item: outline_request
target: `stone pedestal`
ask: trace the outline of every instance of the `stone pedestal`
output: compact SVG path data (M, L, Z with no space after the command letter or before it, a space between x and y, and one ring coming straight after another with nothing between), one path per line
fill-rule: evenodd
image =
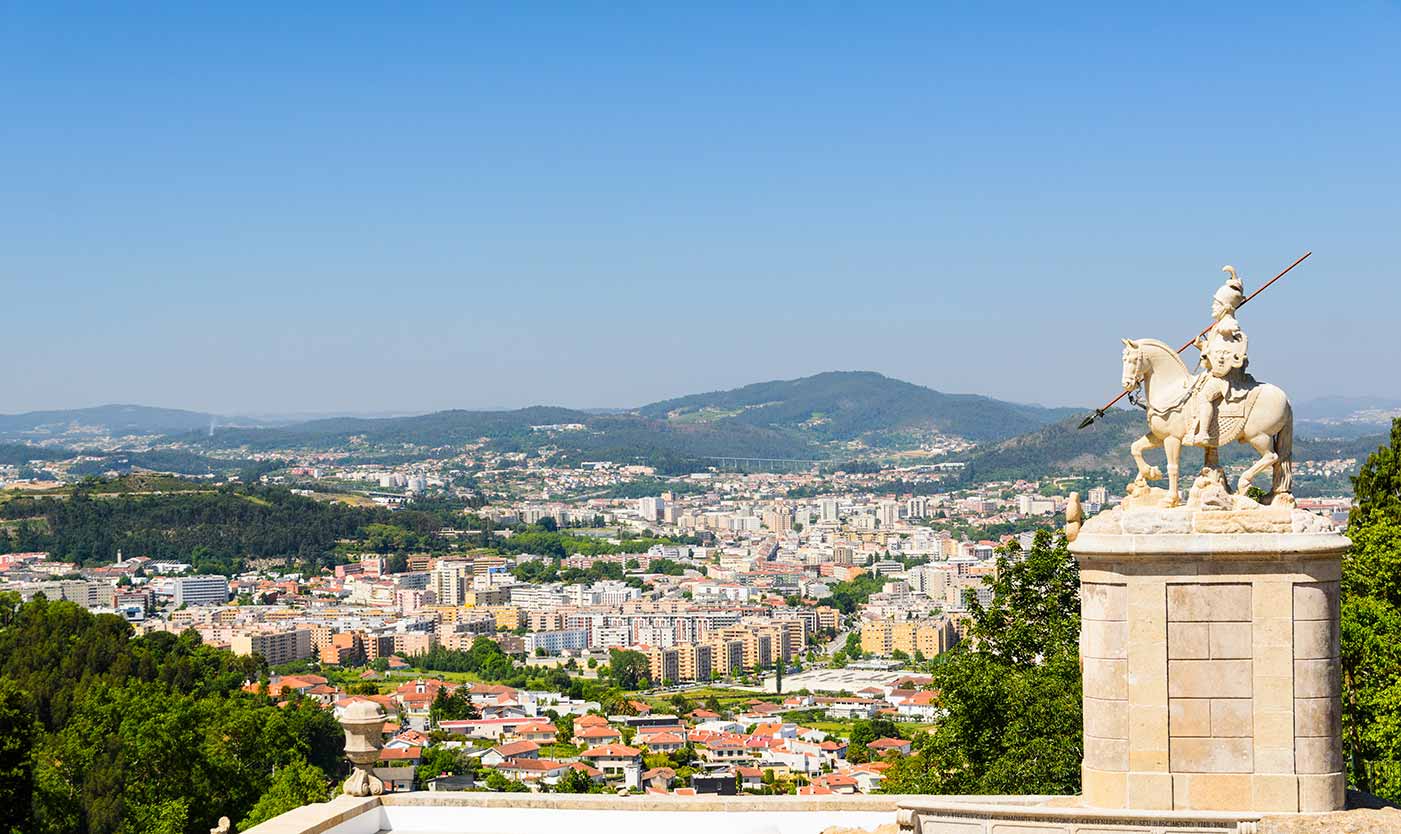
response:
M1084 719L1083 804L1091 808L1149 811L1319 812L1343 809L1345 781L1341 755L1339 642L1340 557L1350 543L1305 512L1283 508L1237 512L1176 508L1169 510L1117 510L1091 519L1070 547L1081 567Z

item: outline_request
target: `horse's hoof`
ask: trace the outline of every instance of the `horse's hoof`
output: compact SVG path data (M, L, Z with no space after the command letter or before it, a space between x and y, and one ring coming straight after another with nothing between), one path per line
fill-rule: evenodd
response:
M1166 503L1166 507L1171 508L1175 507L1180 506L1181 502L1180 496L1174 495L1168 498Z
M1161 471L1158 467L1154 466L1148 469L1144 476L1146 480L1154 481L1163 479L1163 475Z

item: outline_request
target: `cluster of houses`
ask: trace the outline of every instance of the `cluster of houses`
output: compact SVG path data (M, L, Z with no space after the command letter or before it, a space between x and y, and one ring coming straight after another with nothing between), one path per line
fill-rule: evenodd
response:
M459 684L431 678L410 679L383 695L344 695L319 676L310 674L281 677L260 686L273 697L299 695L316 699L339 714L352 703L368 700L379 704L390 717L377 771L389 790L454 789L473 785L449 773L429 784L414 785L414 772L434 743L451 747L481 763L478 772L494 773L535 790L550 790L575 770L598 785L624 791L680 795L761 791L777 782L807 795L870 793L879 788L893 757L910 753L911 741L885 737L868 742L860 762L848 760L849 741L784 716L797 712L799 717L920 719L930 698L927 678L910 677L848 697L824 697L803 694L741 702L727 715L700 708L683 715L666 714L641 701L628 701L628 714L604 716L599 704L558 694L487 684ZM476 718L434 720L432 706L442 693L467 699ZM664 764L654 754L667 754Z

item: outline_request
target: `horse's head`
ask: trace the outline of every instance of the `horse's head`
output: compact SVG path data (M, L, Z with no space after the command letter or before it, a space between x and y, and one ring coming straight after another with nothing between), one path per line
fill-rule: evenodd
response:
M1122 385L1124 390L1131 391L1137 388L1144 380L1151 370L1151 365L1137 342L1129 339L1122 339L1124 346L1122 372Z

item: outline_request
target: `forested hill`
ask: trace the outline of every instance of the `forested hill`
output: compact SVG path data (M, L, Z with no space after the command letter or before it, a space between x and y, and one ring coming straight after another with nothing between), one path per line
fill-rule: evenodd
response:
M184 432L201 429L207 430L212 421L226 422L230 419L201 412L124 404L65 410L36 411L17 414L0 414L0 437L27 438L58 435L66 431L87 428L117 436L126 435L142 435ZM243 425L253 424L250 420L239 418Z
M372 525L392 525L426 537L443 526L443 519L435 514L407 510L393 513L384 508L358 508L336 503L321 502L278 488L235 486L144 495L103 495L101 481L93 487L78 487L71 495L14 497L0 504L0 551L50 551L56 559L91 565L111 563L119 548L126 554L194 563L200 571L234 573L246 558L282 558L313 565L329 563L338 540L361 537Z
M1029 432L1069 415L1072 410L1011 403L978 395L948 394L872 372L828 372L798 379L758 383L727 391L697 394L647 405L637 410L644 416L675 423L700 423L720 427L761 427L792 433L816 441L865 439L876 445L905 432L934 431L978 441L998 440Z
M194 441L216 448L332 448L355 444L417 448L423 451L446 448L453 449L484 439L496 452L531 451L550 446L574 461L594 459L647 463L672 471L709 456L734 456L815 459L825 458L824 451L808 441L768 429L753 426L717 427L702 425L677 425L632 414L595 414L563 408L540 406L510 411L484 412L453 410L412 417L376 419L339 419L316 421L280 429L216 431L212 438L190 437Z
M981 396L946 394L870 372L831 372L795 380L759 383L735 390L696 395L645 406L632 412L590 412L544 405L508 411L446 411L412 417L320 420L276 429L219 430L207 441L192 433L189 441L220 448L330 447L356 442L383 445L405 445L426 449L457 446L484 439L497 451L528 451L548 446L572 457L661 464L728 456L822 460L846 454L849 441L860 441L874 448L914 448L935 432L979 441L998 440L1033 430L1067 415L1070 410L1009 403Z

